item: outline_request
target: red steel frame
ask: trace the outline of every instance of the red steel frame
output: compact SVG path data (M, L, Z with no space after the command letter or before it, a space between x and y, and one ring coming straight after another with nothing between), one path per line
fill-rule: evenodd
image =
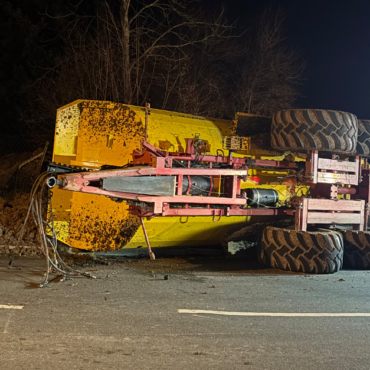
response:
M189 148L193 142L193 139L188 139L187 153L171 152L164 152L159 150L147 142L142 142L142 146L145 151L134 151L132 164L149 164L155 167L172 167L172 161L187 161L189 169L192 161L196 160L199 156L199 154L192 154ZM297 163L286 161L278 161L254 159L248 157L240 158L230 156L218 155L214 156L210 155L201 155L200 161L210 163L210 167L212 170L212 163L225 164L229 166L233 169L244 169L248 170L248 166L252 165L256 167L267 167L292 169L297 168ZM160 163L156 165L156 161L160 161ZM165 158L163 163L161 158ZM223 152L222 150L218 150L218 152Z
M195 139L189 139L187 145L187 153L176 153L163 152L146 142L142 142L142 151L134 151L131 167L123 169L59 175L57 183L62 189L106 196L128 200L130 212L139 216L151 260L155 260L155 256L151 249L143 217L200 216L212 216L215 223L223 216L243 216L262 215L266 216L295 215L295 230L307 231L308 224L324 224L328 225L349 224L358 230L367 230L370 196L370 170L361 168L361 158L357 156L351 161L340 161L336 155L332 159L320 158L318 150L309 152L306 164L306 171L301 181L310 185L314 198L296 198L296 209L272 208L247 208L246 194L241 192L241 180L246 180L248 176L248 166L292 169L299 168L295 162L262 160L260 159L225 157L222 150L218 150L216 156L196 154ZM138 176L176 176L177 186L175 196L153 196L142 194L107 191L100 188L101 179L112 177L135 177ZM191 176L208 176L211 180L211 188L207 196L189 196L190 184L185 196L182 189L184 176ZM212 196L213 185L213 177L224 178L224 189L226 196L222 197ZM207 162L210 168L191 168L191 162ZM353 194L357 200L338 200L338 194ZM214 168L213 164L228 166L228 168ZM172 167L175 161L185 167ZM182 204L181 208L171 207L171 204ZM338 184L350 185L351 188L338 186ZM330 199L318 199L321 195Z
M299 206L296 211L296 230L307 231L307 224L314 224L345 225L353 225L356 230L364 230L365 226L365 201L363 200L356 201L340 200L322 199L302 198Z
M347 225L351 225L358 230L367 230L368 212L368 206L370 195L369 181L364 183L362 174L367 171L361 168L361 157L355 156L349 161L338 160L338 156L334 155L332 159L326 158L321 158L317 150L314 150L309 153L306 163L306 181L311 187L311 192L318 197L328 197L332 199L323 199L301 198L298 202L298 206L295 213L296 219L296 230L307 231L308 224ZM356 195L356 201L352 200L338 200L338 194L349 194ZM338 186L338 184L352 186L351 188Z
M332 184L339 184L358 185L359 181L359 176L361 172L361 161L359 156L355 156L353 161L345 161L337 159L320 158L318 150L310 151L306 163L306 182L313 184L321 183Z
M125 169L117 169L113 170L62 175L58 176L58 186L66 190L103 195L115 198L120 198L131 201L130 212L139 216L149 253L150 259L154 260L155 256L151 249L143 217L164 216L212 216L215 223L223 216L282 215L286 214L287 210L280 208L247 209L247 198L241 195L241 179L246 180L248 175L248 164L280 168L296 168L297 164L286 161L280 162L276 161L254 160L247 158L234 158L230 156L219 155L213 156L208 155L190 154L194 151L193 140L189 139L187 147L187 154L162 152L144 141L141 145L145 151L134 151L132 167ZM176 196L170 197L108 191L100 188L101 179L111 177L129 177L141 176L176 176L177 182ZM218 197L212 196L213 180L208 196L189 196L190 187L184 196L182 186L184 176L193 176L222 177L224 181L224 187L227 197ZM210 168L191 168L191 161L208 162ZM173 167L173 161L188 162L185 168ZM226 169L212 168L213 162L231 167ZM183 208L171 208L172 203L183 204Z
M286 210L278 209L257 209L239 208L247 205L247 198L241 196L241 191L240 186L242 178L247 178L248 172L248 168L240 169L215 169L179 168L165 167L168 163L165 158L161 157L156 160L156 167L132 167L128 169L119 169L93 172L59 175L58 178L61 188L67 190L107 196L115 198L120 198L141 203L150 204L150 206L131 206L130 208L134 214L149 216L237 216L264 215L273 215L284 214ZM149 195L119 192L103 190L99 188L101 178L118 177L134 177L137 176L177 176L177 187L175 197ZM208 176L225 177L228 185L228 197L203 196L196 196L182 195L182 182L184 176ZM169 208L172 203L183 204L185 208ZM220 208L211 208L211 205L222 207Z
M337 158L329 159L320 157L318 151L311 151L306 162L306 171L303 181L318 190L326 190L325 186L331 186L329 193L329 198L331 194L355 194L358 201L353 201L332 199L315 199L305 198L299 199L296 211L282 208L247 208L247 198L241 191L241 180L247 180L249 166L260 167L293 169L298 167L296 163L287 161L255 160L248 157L240 158L235 158L231 156L218 155L214 156L195 153L194 139L188 139L187 153L165 152L159 150L144 140L141 151L134 151L133 156L132 167L103 171L58 175L59 186L66 190L82 192L129 200L130 212L141 217L162 216L212 216L215 222L223 216L248 216L257 215L274 216L287 214L296 216L296 230L307 231L307 224L352 224L359 230L366 230L368 213L367 206L370 200L369 179L369 170L361 169L361 159L355 156L353 161L341 161ZM176 195L172 197L119 192L100 189L100 179L111 177L134 177L136 176L176 176L177 184ZM226 195L222 197L212 196L212 190L205 196L191 196L182 194L183 176L196 176L219 177L223 178ZM209 168L191 168L191 163L196 161L209 163ZM338 183L351 185L353 188L337 187ZM228 168L214 168L213 164L228 166ZM174 161L181 164L185 167L173 167ZM182 204L179 208L170 207L173 204ZM364 182L358 181L363 174Z

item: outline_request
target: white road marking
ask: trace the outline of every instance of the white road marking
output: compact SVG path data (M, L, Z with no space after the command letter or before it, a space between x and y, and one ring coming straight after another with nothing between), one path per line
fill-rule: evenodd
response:
M6 322L4 327L3 334L7 334L8 332L8 328L13 315L14 315L14 311L9 311L8 316L8 318Z
M237 316L253 316L276 317L370 317L370 313L281 313L275 312L277 313L271 312L240 312L218 311L207 310L185 309L178 309L178 313L189 314L210 314L214 315Z
M0 309L23 309L24 306L8 305L0 305Z

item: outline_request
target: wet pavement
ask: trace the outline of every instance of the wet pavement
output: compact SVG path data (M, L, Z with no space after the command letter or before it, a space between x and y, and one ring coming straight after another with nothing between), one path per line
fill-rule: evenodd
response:
M276 270L267 270L256 263L215 258L179 258L118 262L102 261L106 264L91 264L87 261L83 270L96 274L97 280L78 277L62 282L56 280L43 289L37 288L45 269L45 260L26 258L15 261L13 269L8 269L6 257L0 259L0 369L187 369L336 369L369 369L369 355L370 307L369 291L370 271L344 271L331 275L313 275L282 273Z

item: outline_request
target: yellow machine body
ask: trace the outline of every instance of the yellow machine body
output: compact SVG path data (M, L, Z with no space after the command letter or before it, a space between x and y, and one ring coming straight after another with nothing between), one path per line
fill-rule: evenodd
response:
M64 165L81 167L93 170L105 165L122 166L128 163L134 150L139 149L145 134L145 108L108 102L79 100L57 110L57 115L53 156L53 161ZM54 224L59 240L75 248L98 251L111 251L124 248L136 248L145 247L145 238L138 217L128 214L128 207L125 202L117 203L108 197L61 190L53 188L52 205L54 216ZM197 136L207 142L207 151L215 156L218 149L222 149L224 137L232 135L234 125L232 121L219 120L166 111L151 109L148 121L148 142L161 150L185 152L187 140ZM166 247L212 245L218 244L226 234L237 230L251 222L259 222L262 217L223 217L219 220L211 217L201 217L161 217L144 220L152 247ZM289 185L276 183L276 178L280 174L275 172L258 172L251 170L249 175L263 177L263 184L257 187L273 188L279 192L279 201L283 202L292 195ZM278 158L283 159L281 155L258 150L252 146L251 150L239 154L254 156L264 159ZM252 180L242 183L242 188L257 186ZM230 154L225 150L224 155ZM282 171L281 176L287 174Z

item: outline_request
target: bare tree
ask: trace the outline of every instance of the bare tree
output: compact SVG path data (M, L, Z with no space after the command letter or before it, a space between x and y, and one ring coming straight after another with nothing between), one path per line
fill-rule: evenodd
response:
M266 9L259 21L257 36L249 41L245 49L244 55L235 75L238 76L235 98L236 106L238 111L265 115L270 115L274 112L283 109L291 107L297 96L297 88L300 82L303 64L297 52L286 45L283 34L285 16L281 9L274 13L270 7Z
M150 98L155 106L174 109L182 106L177 103L180 91L179 84L185 83L183 76L190 76L189 69L194 67L194 56L201 57L205 50L232 37L233 27L225 21L222 13L209 18L199 11L193 10L199 0L153 0L149 1L133 0L100 0L97 4L96 13L91 15L76 14L76 9L68 15L54 17L63 24L61 35L65 42L64 50L56 59L56 65L45 73L44 77L35 85L34 98L38 103L38 114L27 115L35 120L34 124L44 125L45 118L54 116L55 108L78 98L116 101L129 104L143 105ZM50 120L50 129L54 121Z
M63 52L56 59L56 66L47 70L43 78L35 84L33 97L35 110L24 115L30 125L44 127L51 131L54 125L55 109L76 99L110 100L117 102L141 105L150 100L154 107L213 117L231 119L237 111L269 115L277 110L291 107L296 96L302 66L297 53L285 45L282 31L284 18L282 12L275 13L269 8L258 22L257 33L250 29L241 37L236 37L234 28L223 20L223 13L210 19L200 12L196 12L191 8L198 0L119 0L113 1L99 0L95 14L79 16L74 12L58 19L64 26L62 34L65 41ZM241 48L241 40L247 40Z

